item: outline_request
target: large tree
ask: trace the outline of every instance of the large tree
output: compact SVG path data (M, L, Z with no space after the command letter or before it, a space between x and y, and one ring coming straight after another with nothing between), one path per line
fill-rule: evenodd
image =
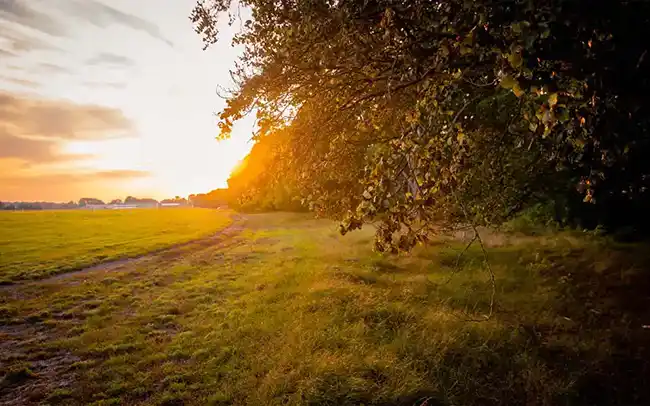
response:
M407 249L429 232L429 228L462 223L494 224L539 201L554 201L572 218L592 227L599 223L611 228L632 224L648 201L650 140L648 136L649 98L647 40L650 36L650 6L644 1L543 0L240 0L237 5L248 7L253 14L233 40L246 50L231 73L238 83L220 116L222 136L229 136L233 122L255 109L259 122L258 140L283 134L276 153L278 179L292 182L314 209L342 218L342 233L359 227L367 219L380 220L377 249ZM235 7L232 0L206 0L199 3L190 16L208 46L218 40L217 21Z

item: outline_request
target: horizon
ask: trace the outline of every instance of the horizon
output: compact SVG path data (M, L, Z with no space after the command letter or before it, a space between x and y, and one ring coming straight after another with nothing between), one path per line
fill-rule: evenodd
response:
M187 195L175 195L171 196L155 197L147 195L136 195L130 194L123 196L115 196L106 198L106 199L88 195L82 195L76 198L65 200L14 200L0 199L0 203L43 203L66 204L71 202L76 204L83 199L90 199L95 198L102 201L106 204L114 200L119 200L123 202L129 197L133 197L137 199L153 199L157 201L170 200L178 198L189 200L191 196L202 195L207 194L215 190L226 190L229 188L225 187L226 188L218 188L203 192L191 193Z
M105 201L118 196L150 196L156 199L208 192L225 186L230 172L250 149L254 118L248 117L237 124L233 139L217 141L218 130L213 113L219 112L226 104L217 94L216 88L233 86L228 71L241 51L229 44L239 25L223 25L221 42L205 51L200 38L194 31L188 16L196 1L155 1L60 0L56 5L43 1L1 0L0 7L0 139L4 149L0 152L0 201L68 201L89 195Z

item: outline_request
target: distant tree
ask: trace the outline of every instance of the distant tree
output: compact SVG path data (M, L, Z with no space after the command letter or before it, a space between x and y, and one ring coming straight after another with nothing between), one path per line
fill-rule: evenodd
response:
M96 198L81 198L79 201L79 206L94 205L102 205L106 204L101 200Z
M132 196L128 196L124 201L125 204L147 204L151 205L158 204L158 201L154 199L150 198L137 198Z
M183 198L179 196L175 196L174 198L170 199L165 199L160 202L161 203L175 203L179 204L184 205L188 203L187 199Z
M111 200L109 204L114 205L122 204L122 200L118 198L119 199L115 199Z
M230 191L227 189L216 189L208 193L202 194L191 194L188 198L189 202L195 207L212 208L217 208L229 205L230 197Z

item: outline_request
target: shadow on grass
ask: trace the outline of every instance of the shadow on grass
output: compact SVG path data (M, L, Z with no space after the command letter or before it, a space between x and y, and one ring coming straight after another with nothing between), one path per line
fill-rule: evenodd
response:
M492 349L499 348L495 354L484 357L472 367L476 394L483 393L490 380L503 379L518 370L511 362L521 356L523 346L528 357L533 357L546 372L561 376L573 384L565 390L556 390L556 399L526 400L526 404L627 405L650 404L650 329L645 325L650 324L650 251L647 246L624 246L589 242L583 246L526 246L490 250L490 260L497 278L496 320L507 323L516 335L516 348L491 344ZM451 308L464 311L470 307L486 313L491 289L488 283L473 280L462 272L469 271L472 276L482 268L482 253L478 250L469 250L461 262L465 265L455 277L460 279L448 287L441 284L432 286L442 295L447 294L453 298L447 303ZM515 404L536 392L525 388L532 383L529 378L519 389L513 376L516 399L495 393L491 402L489 397L480 399L481 404L501 404L507 399ZM443 363L451 365L456 373L463 368L458 361L467 362L467 350L460 348L457 358L450 352ZM446 253L439 258L440 265L451 269L456 262L456 254ZM472 294L463 296L453 291L460 286L471 287ZM543 372L537 380L544 385ZM532 371L517 371L524 374Z

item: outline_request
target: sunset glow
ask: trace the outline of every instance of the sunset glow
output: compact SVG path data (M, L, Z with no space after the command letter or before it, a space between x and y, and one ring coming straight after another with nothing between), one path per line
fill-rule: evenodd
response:
M228 71L239 52L228 41L236 27L223 26L223 42L205 52L187 17L195 1L65 0L56 1L0 1L0 191L0 200L75 200L85 195L106 199L134 195L158 198L204 192L224 186L231 170L248 151L253 122L250 118L238 124L233 139L221 142L214 140L218 133L214 115L225 103L216 93L216 86L231 86Z

